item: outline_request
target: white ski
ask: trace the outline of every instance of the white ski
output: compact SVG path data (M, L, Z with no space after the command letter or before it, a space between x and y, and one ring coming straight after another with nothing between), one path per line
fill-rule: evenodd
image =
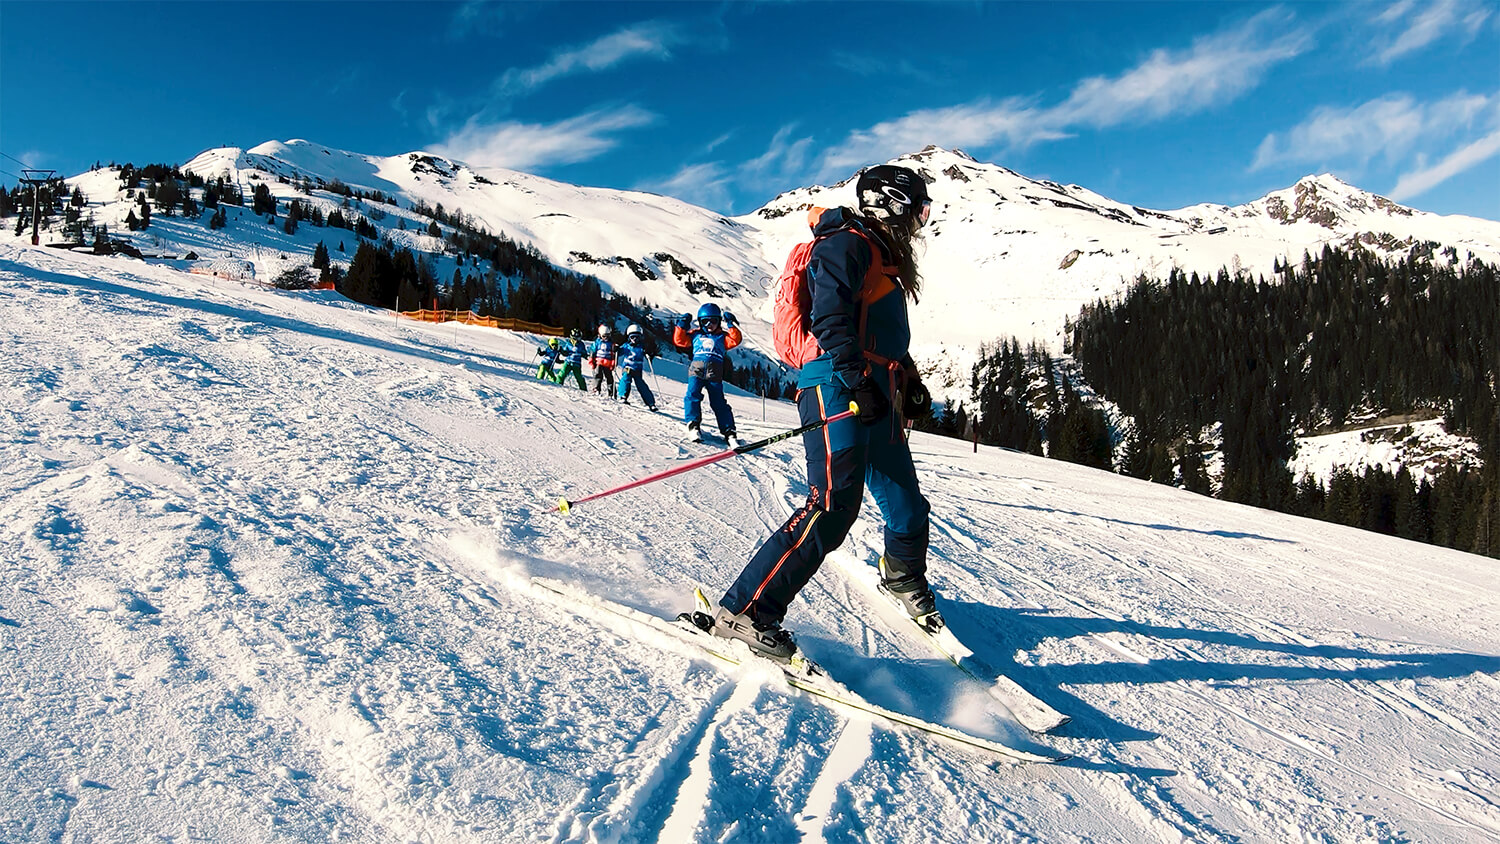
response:
M595 621L579 608L603 611L699 648L707 655L726 664L738 665L750 660L759 660L776 665L781 669L788 685L834 707L864 713L969 747L987 751L1015 761L1031 763L1056 763L1069 758L1066 754L1034 752L1020 749L873 704L834 681L820 666L805 657L788 665L754 655L742 643L720 638L704 632L688 621L675 622L594 596L570 584L550 578L534 577L531 582L541 597L553 597L558 605L575 612L586 621ZM700 591L698 597L702 604L707 604Z
M1070 721L1071 717L1058 711L1025 689L1003 673L993 671L993 680L987 677L991 672L980 673L972 650L966 646L945 626L934 632L920 625L908 615L900 600L883 588L878 571L874 567L863 564L846 554L834 554L830 556L853 582L858 583L867 594L877 599L880 606L893 609L889 616L900 619L899 626L912 630L963 673L984 686L990 695L1005 706L1023 726L1035 733L1045 733L1058 728Z

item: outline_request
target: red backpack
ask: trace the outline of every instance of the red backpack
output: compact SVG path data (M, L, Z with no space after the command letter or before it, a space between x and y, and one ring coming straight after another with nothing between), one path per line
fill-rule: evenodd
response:
M778 280L773 309L773 343L779 358L789 366L798 369L824 352L810 331L811 311L811 290L807 271L813 250L817 243L834 232L794 246ZM871 302L895 288L884 265L881 250L870 237L856 226L837 231L854 231L870 245L872 261L860 290L861 310L859 323L860 345L864 346L865 315ZM815 225L826 209L812 208L809 213L809 226Z

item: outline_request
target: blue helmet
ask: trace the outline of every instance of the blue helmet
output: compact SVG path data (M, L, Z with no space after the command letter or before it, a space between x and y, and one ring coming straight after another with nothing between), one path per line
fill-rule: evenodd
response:
M701 306L697 314L697 320L701 329L706 322L719 323L722 319L722 312L719 306L713 303L707 303Z

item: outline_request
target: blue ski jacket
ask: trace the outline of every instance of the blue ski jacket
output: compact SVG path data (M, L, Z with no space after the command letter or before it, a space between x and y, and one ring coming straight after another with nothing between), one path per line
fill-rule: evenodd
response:
M742 340L742 335L738 327L732 325L718 332L708 333L696 328L686 330L679 325L674 328L673 341L678 348L691 349L692 358L688 371L688 375L718 382L723 379L726 352L738 346Z
M802 367L797 386L801 389L828 383L851 389L866 374L881 369L880 360L909 364L910 329L904 291L887 276L880 279L879 288L862 297L862 288L873 260L871 242L880 243L876 233L863 229L856 214L846 207L826 210L813 227L813 234L820 239L813 249L807 271L811 290L810 330L825 352ZM875 373L875 379L888 394L891 390L887 379ZM862 298L869 300L861 332ZM886 267L892 264L887 255L881 257ZM854 229L865 231L864 237Z
M612 340L601 338L591 343L589 354L591 363L594 367L613 368L615 364L616 353L615 344Z
M641 373L645 366L647 357L645 349L640 345L626 341L620 348L617 357L618 366L623 370L634 373Z

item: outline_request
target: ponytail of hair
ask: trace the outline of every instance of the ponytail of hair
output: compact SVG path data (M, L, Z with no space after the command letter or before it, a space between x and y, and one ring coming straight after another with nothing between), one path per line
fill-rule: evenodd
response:
M890 258L890 263L897 268L897 281L904 293L914 303L918 302L921 286L921 278L917 269L912 240L921 236L903 226L893 227L885 221L866 214L861 214L860 222L878 238Z

